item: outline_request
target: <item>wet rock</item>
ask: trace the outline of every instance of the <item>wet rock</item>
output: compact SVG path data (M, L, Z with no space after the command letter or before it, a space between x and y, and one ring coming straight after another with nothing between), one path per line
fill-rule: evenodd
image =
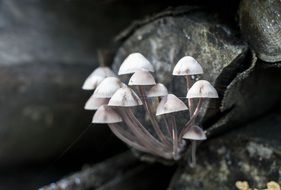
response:
M239 21L241 32L246 40L248 41L251 47L256 52L258 57L263 60L269 62L276 62L281 61L281 2L278 0L254 0L250 1L246 0L242 0L240 5L239 14Z
M235 78L228 86L221 104L220 108L221 112L226 114L220 116L220 117L208 130L208 135L211 136L221 132L227 132L231 127L238 128L244 123L249 122L267 114L278 108L281 102L280 98L281 92L281 88L280 84L281 80L281 71L279 63L271 64L267 64L253 56L251 65L248 69L243 72L239 74Z
M267 183L272 180L281 183L280 179L281 175L280 171L281 161L280 147L281 137L277 134L280 134L281 112L279 111L242 127L240 130L235 130L227 135L212 139L203 144L198 150L198 166L194 169L189 168L187 164L183 163L184 165L178 169L169 187L170 190L192 189L223 189L221 190L236 189L234 184L238 181L247 181L251 187L259 189L265 189Z

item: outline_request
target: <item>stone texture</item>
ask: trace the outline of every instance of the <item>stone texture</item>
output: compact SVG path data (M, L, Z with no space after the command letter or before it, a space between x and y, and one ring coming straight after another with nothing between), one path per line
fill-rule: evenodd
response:
M259 58L265 61L270 62L276 62L281 61L281 2L278 0L251 0L253 1L246 0L242 0L240 5L239 12L239 24L243 35L245 39L250 45L256 53Z
M280 119L281 114L280 110L267 116L261 118L249 124L245 125L238 130L232 131L226 135L211 139L199 147L198 152L198 164L196 168L192 169L185 163L178 169L170 185L169 190L179 190L186 189L190 190L197 189L207 190L212 189L226 190L235 189L235 181L247 181L250 185L250 187L261 189L266 189L266 184L270 181L275 181L281 184L281 173L280 168L281 164L280 153L280 144L281 140L280 135Z

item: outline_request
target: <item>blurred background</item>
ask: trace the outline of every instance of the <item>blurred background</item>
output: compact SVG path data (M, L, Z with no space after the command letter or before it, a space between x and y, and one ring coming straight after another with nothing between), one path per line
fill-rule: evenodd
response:
M106 126L94 126L90 125L93 112L84 111L83 107L91 92L82 91L81 86L86 77L98 66L97 50L101 48L117 48L113 40L118 34L136 20L142 19L170 7L187 4L206 7L210 10L219 12L228 23L235 25L236 12L239 1L207 0L194 1L176 0L79 0L0 0L0 189L7 189L11 190L18 189L24 190L36 189L59 179L70 172L79 170L83 165L97 163L127 148L111 134Z

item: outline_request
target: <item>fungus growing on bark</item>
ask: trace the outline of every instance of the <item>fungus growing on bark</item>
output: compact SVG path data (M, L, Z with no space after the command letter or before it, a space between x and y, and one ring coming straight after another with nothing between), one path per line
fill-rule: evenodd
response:
M113 95L109 101L108 105L111 106L129 107L140 105L142 105L142 103L140 99L136 93L131 89L129 87L125 86L117 90Z
M207 138L204 132L199 126L195 125L192 126L192 127L188 129L188 131L184 134L183 138L185 139L194 140L206 140Z
M97 110L100 106L108 104L109 99L107 98L97 98L93 96L95 95L92 95L88 100L85 105L84 108L86 110Z
M93 96L97 98L111 98L114 93L120 88L125 85L117 78L115 77L107 77L99 84L94 92Z
M92 123L117 123L122 121L122 120L118 113L115 112L111 107L104 105L102 105L102 106L98 108L93 117Z
M139 70L135 72L132 76L129 81L129 84L127 85L137 85L142 86L151 85L155 85L156 83L153 77L150 73L146 71Z
M112 70L108 67L98 67L91 73L85 81L82 87L82 89L87 90L93 90L107 77L112 77L116 76Z
M195 82L193 86L190 89L187 94L187 98L218 98L218 95L216 90L208 81L204 80L200 80L196 82Z
M157 84L151 87L147 92L147 97L157 97L166 96L168 93L168 91L166 87L161 83L157 83Z
M178 98L174 95L172 94L168 94L168 95L163 97L160 102L157 108L156 115L158 116L160 115L172 113L186 110L188 109L186 105Z
M130 74L134 73L139 70L147 71L152 72L154 72L154 69L150 62L141 54L139 53L132 53L124 60L119 69L118 74L119 75Z
M203 102L207 98L217 98L218 96L216 91L208 81L203 80L195 81L193 77L203 73L201 66L193 57L186 56L179 60L173 71L173 75L182 76L186 77L187 94L188 106L180 99L173 94L169 94L167 88L162 84L156 82L152 74L154 70L152 65L144 56L139 53L132 53L124 60L119 69L118 75L132 74L128 84L131 88L121 82L118 78L110 76L104 79L96 88L92 96L85 105L85 109L93 110L100 106L96 112L93 119L93 123L107 123L114 134L120 139L135 149L168 159L178 160L181 156L186 144L184 139L192 140L192 164L195 165L195 154L196 146L195 141L207 139L205 133L195 122ZM140 121L135 114L134 107L142 105L152 125L145 125ZM184 126L179 127L175 116L177 112L189 110L189 119Z

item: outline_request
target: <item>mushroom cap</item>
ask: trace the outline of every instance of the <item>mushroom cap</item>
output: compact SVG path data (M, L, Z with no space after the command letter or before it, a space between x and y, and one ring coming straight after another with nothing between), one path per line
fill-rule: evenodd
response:
M96 89L97 86L103 81L104 77L96 76L89 76L85 81L83 84L82 89L85 90L92 90Z
M147 97L155 97L166 96L168 93L168 91L166 87L161 83L157 83L157 84L151 87L147 93Z
M99 84L94 92L93 96L97 98L111 98L112 95L120 88L125 85L125 84L121 82L118 78L114 77L107 77Z
M111 108L109 106L103 105L102 106L98 108L93 117L92 122L93 123L117 123L122 121L122 120L121 116L117 113Z
M127 107L131 107L135 106L142 105L142 102L136 93L130 88L126 86L124 86L116 91L109 101L108 105L111 106Z
M107 98L97 98L92 95L88 100L85 105L84 108L86 110L97 110L101 105L105 105L108 104L109 99Z
M200 80L194 83L194 84L189 90L187 94L187 98L218 98L218 94L216 90L208 81L204 80Z
M196 140L206 140L207 138L204 132L199 126L195 125L194 125L184 134L183 138L185 139Z
M189 56L184 56L186 57L181 58L177 63L173 70L173 75L184 76L188 75L192 75L203 74L203 70L201 66L193 57Z
M152 74L147 71L139 70L135 72L131 77L129 81L129 85L155 85L156 83L153 76L152 75Z
M132 53L124 60L119 69L118 75L130 74L135 72L138 70L142 70L152 72L154 72L154 69L152 65L142 54L138 53Z
M83 84L82 89L87 90L93 90L101 83L104 78L112 76L116 76L113 72L109 67L98 67L89 75Z
M167 114L169 113L183 111L188 109L186 105L185 105L183 101L182 101L173 94L169 94L165 96L164 96L161 100L157 108L156 113L157 117L158 115Z

